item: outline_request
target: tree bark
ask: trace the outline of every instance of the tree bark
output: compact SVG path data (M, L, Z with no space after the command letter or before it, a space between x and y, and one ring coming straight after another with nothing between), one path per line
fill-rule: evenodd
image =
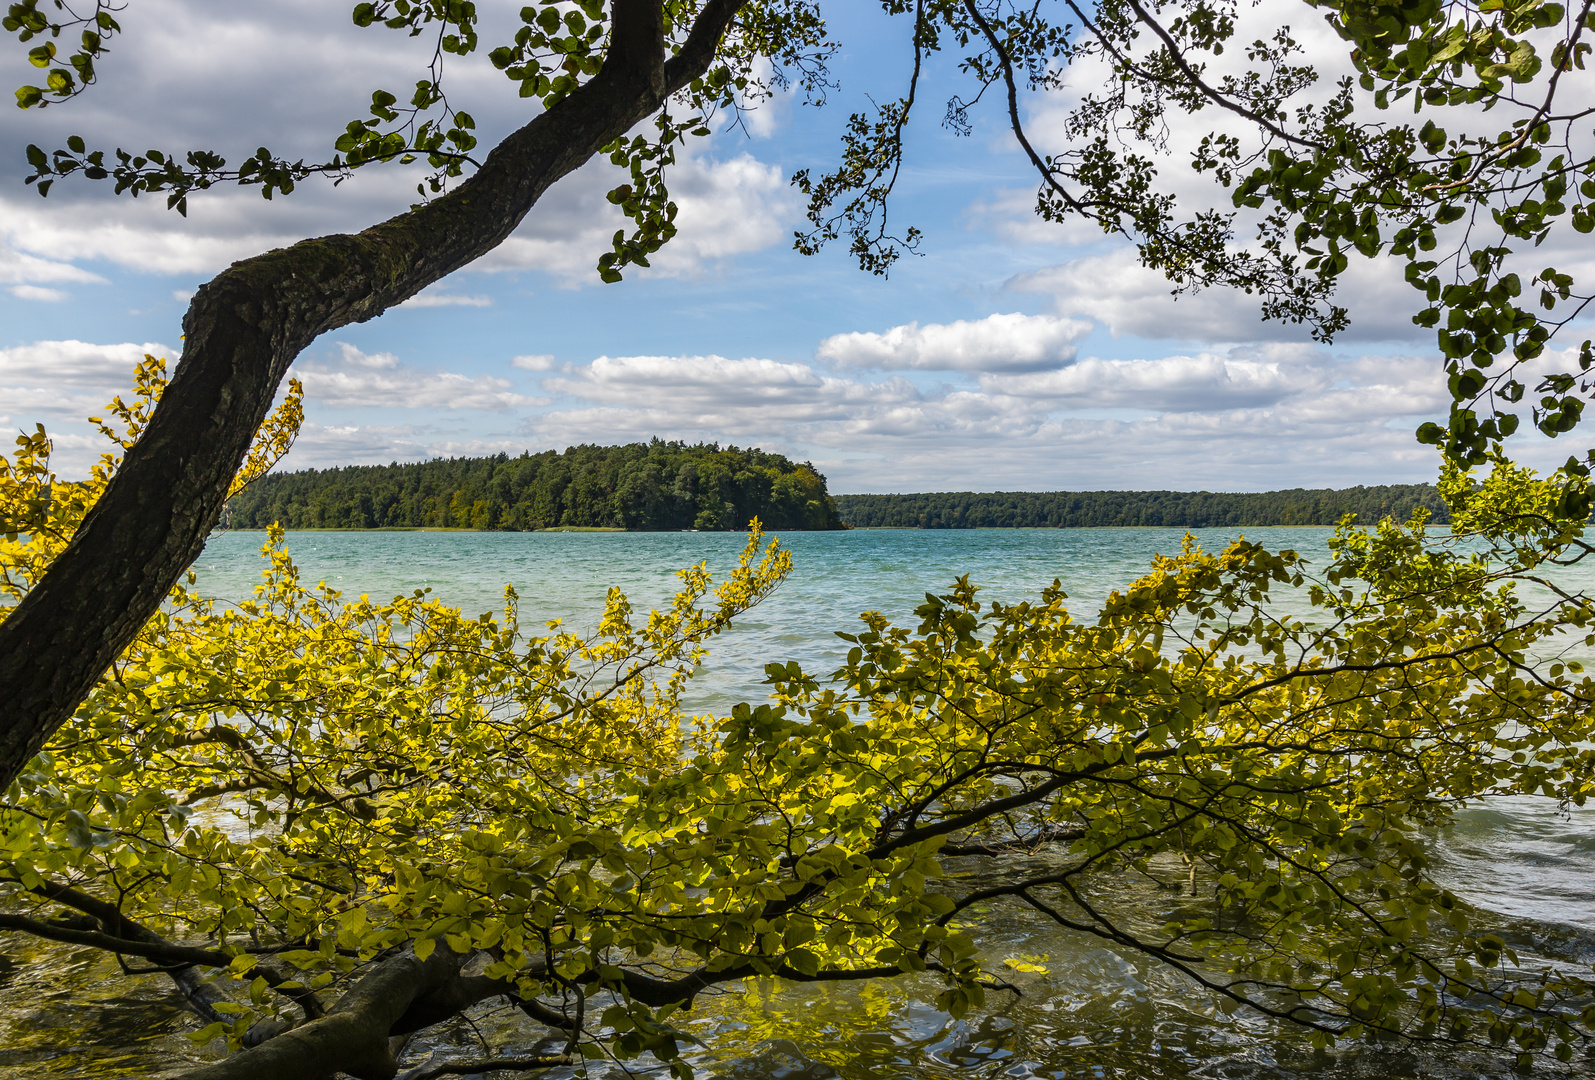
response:
M452 989L467 958L440 946L423 962L409 949L379 964L361 978L325 1016L282 1032L256 1046L209 1065L180 1074L181 1080L321 1080L341 1072L363 1080L389 1080L399 1072L388 1040L406 1027L406 1016L416 1005L429 1015L436 1012L427 1001L428 996L442 992L453 1003L467 1004L511 989L506 983L495 983L491 992L468 1001Z
M184 319L185 350L150 424L64 552L0 626L0 789L9 784L83 700L106 669L129 644L200 551L223 510L228 488L290 364L319 334L370 319L493 249L508 237L547 188L660 107L666 97L709 68L724 32L746 0L709 0L678 53L666 61L661 0L613 0L610 50L598 75L501 142L474 176L444 197L359 233L316 238L236 263L199 290Z

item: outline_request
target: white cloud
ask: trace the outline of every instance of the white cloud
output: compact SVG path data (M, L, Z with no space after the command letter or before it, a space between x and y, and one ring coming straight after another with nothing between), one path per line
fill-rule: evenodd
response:
M1085 360L1053 372L984 373L974 388L921 389L901 377L872 381L831 376L809 365L755 358L736 360L713 356L603 358L543 383L562 398L557 408L527 418L522 429L539 447L589 441L600 431L605 442L659 437L748 442L814 459L839 491L1139 488L1157 487L1238 490L1433 479L1434 455L1411 437L1418 420L1443 413L1447 399L1439 363L1421 356L1337 357L1322 347L1274 344L1147 360Z
M1012 278L1010 289L1053 294L1059 314L1094 318L1119 335L1212 344L1242 341L1308 340L1304 327L1261 322L1259 298L1219 288L1174 300L1169 282L1159 273L1139 267L1133 250L1113 240L1113 250L1083 218L1072 214L1059 224L1041 222L1035 213L1035 187L977 195L969 207L970 220L1009 245L1050 244L1068 250L1058 265ZM1124 131L1125 151L1144 154L1157 166L1157 189L1175 197L1175 216L1187 220L1205 209L1234 216L1236 244L1259 252L1256 228L1264 211L1235 210L1231 189L1189 167L1193 150L1213 133L1237 136L1245 153L1259 145L1257 127L1233 113L1205 104L1196 114L1173 110L1153 134L1167 144L1134 143ZM1233 45L1221 56L1206 58L1205 75L1214 86L1223 79L1257 77L1255 58L1242 43L1271 38L1285 22L1301 50L1290 62L1316 70L1318 78L1286 103L1287 114L1309 104L1321 108L1338 90L1341 76L1356 76L1344 39L1306 7L1281 1L1236 6ZM1409 319L1427 303L1402 277L1403 260L1385 253L1370 260L1354 254L1333 300L1348 310L1351 323L1338 342L1434 342L1433 332L1415 327ZM1030 94L1024 101L1028 136L1042 155L1082 145L1067 118L1085 96L1113 83L1109 57L1101 55L1073 62L1056 92ZM1507 266L1526 280L1547 264L1566 269L1582 260L1589 271L1589 244L1564 226L1554 230L1546 246L1523 244ZM1512 125L1512 118L1476 105L1446 108L1445 126L1454 137L1465 131L1490 138ZM1440 233L1435 258L1460 248L1486 242L1468 217ZM1558 90L1564 101L1595 100L1595 71L1566 71ZM1357 94L1355 119L1383 126L1393 118L1375 108L1371 94ZM1586 159L1594 147L1587 125L1570 129L1571 160ZM1163 45L1147 34L1127 47L1140 58ZM1012 139L1003 132L1000 145L1009 149ZM1561 243L1561 252L1545 250Z
M1131 409L1156 412L1188 412L1271 404L1297 394L1326 388L1335 377L1335 364L1319 360L1302 347L1273 346L1264 350L1234 350L1228 355L1209 353L1144 360L1105 360L1092 357L1059 371L1013 376L990 376L981 380L982 388L1019 397L1052 400L1062 407L1078 409Z
M1075 343L1092 331L1090 321L1012 313L992 315L979 320L920 326L917 322L895 327L884 333L846 333L825 338L817 352L818 358L841 366L895 370L928 370L978 372L1020 372L1059 368L1075 360Z
M43 283L101 283L105 280L98 275L67 263L40 257L20 251L0 237L0 284L9 285L12 293L22 299L31 300L58 301L66 298L68 294L59 290L43 287Z
M23 387L52 391L67 389L84 389L107 395L125 392L131 385L133 370L146 354L165 357L176 357L165 345L151 342L101 345L75 340L37 342L0 351L0 386L10 392Z
M394 354L386 352L370 354L365 353L353 345L345 342L339 342L340 359L345 365L376 370L387 370L396 369L400 366L398 358Z
M97 344L74 340L52 340L0 349L0 399L8 414L0 423L30 429L43 422L52 441L52 469L65 478L85 476L92 461L113 447L84 420L90 415L105 416L105 405L115 396L130 397L135 366L147 354L176 358L176 354L158 342Z
M325 424L307 418L290 453L277 471L359 464L383 464L394 461L412 461L455 456L482 456L500 453L517 454L527 448L525 438L508 433L467 438L426 424L410 425Z
M403 211L413 199L415 177L401 168L364 169L335 189L309 180L290 197L265 203L254 189L215 189L192 196L186 218L170 212L159 199L108 199L103 192L63 189L46 200L0 197L0 212L14 249L9 260L0 248L0 284L46 281L101 281L100 277L73 265L72 261L100 260L147 273L210 275L238 260L318 234L358 230ZM652 259L652 269L632 268L627 273L690 278L729 257L783 242L797 206L780 170L743 153L724 161L683 153L670 178L672 196L678 205L678 235ZM470 267L471 271L540 270L570 285L597 284L596 260L627 220L603 196L626 176L604 160L591 162L550 189L506 242ZM491 306L491 298L475 292L422 292L404 307Z
M648 414L669 420L674 427L719 428L742 436L771 431L771 423L842 420L855 411L916 398L920 392L900 377L880 383L866 384L823 375L807 365L755 358L732 360L717 356L637 357L601 357L568 376L543 380L544 390L608 405L632 406L646 400Z
M60 302L69 298L69 294L61 290L31 285L17 285L10 288L10 292L19 299L37 302Z
M734 112L729 110L721 114L723 120L722 129L741 129L754 139L766 139L771 137L786 124L798 95L798 86L790 85L784 90L774 86L773 66L767 58L759 57L754 60L753 75L755 80L766 88L767 96L756 99L744 99L743 108Z
M695 277L725 258L765 248L785 240L798 203L778 167L763 164L745 152L726 160L684 152L668 175L671 194L678 206L677 235L650 260L651 268L629 267L625 272L631 276ZM547 192L516 233L472 267L477 270L493 271L534 269L550 274L569 287L597 283L597 257L610 249L613 233L630 225L619 209L606 201L605 194L626 177L606 161L595 159Z
M1017 275L1006 283L1006 289L1018 292L1050 294L1060 315L1092 318L1104 324L1115 337L1130 335L1147 338L1208 342L1253 340L1261 334L1278 337L1282 328L1262 326L1254 298L1221 290L1177 298L1170 295L1171 286L1162 274L1140 266L1133 249L1125 249L1073 259L1063 264Z
M673 197L678 205L678 235L652 260L662 272L675 276L690 276L715 260L772 246L789 238L788 220L794 219L799 201L778 166L764 164L745 152L727 160L698 156L683 156L669 180Z
M492 306L493 301L489 296L469 295L424 291L398 306L405 308L465 307L483 308Z
M142 0L97 71L99 85L61 110L7 110L0 118L0 143L13 148L27 144L59 145L68 130L82 135L91 146L110 151L119 145L136 152L152 146L179 155L194 149L215 150L235 164L262 143L281 156L312 161L330 154L332 139L352 115L362 113L375 86L404 86L426 62L426 47L396 34L362 31L351 24L346 11L318 0L278 0L268 5L215 4L194 0ZM110 185L74 177L58 182L46 200L11 183L0 201L0 217L13 245L35 256L69 262L96 259L143 271L210 275L235 260L312 235L361 227L402 210L413 200L415 179L393 170L369 170L334 190L328 181L308 180L290 197L264 201L258 188L216 188L191 196L186 219L168 209L162 193L140 198L113 195ZM475 90L481 78L468 64L450 71L455 91ZM25 68L5 67L14 85L28 78ZM20 153L0 165L13 178ZM13 49L0 62L13 65L21 56ZM488 110L475 107L479 123L487 123Z
M338 189L322 191L310 186L286 199L265 203L254 189L218 189L193 195L186 218L166 209L163 199L108 198L104 191L61 189L45 200L0 197L0 218L5 220L12 245L29 253L47 253L59 260L100 260L140 272L210 276L233 262L275 248L286 247L309 235L363 228L404 209L406 177L396 173L389 176L356 176Z
M1221 343L1311 340L1306 326L1262 320L1257 297L1232 289L1212 288L1193 294L1174 296L1170 282L1159 272L1140 265L1134 249L1126 246L1011 277L1004 288L1018 292L1050 294L1059 315L1095 319L1114 335L1211 344ZM1433 341L1433 332L1413 326L1410 318L1424 303L1422 296L1402 279L1402 267L1393 259L1353 262L1342 278L1335 302L1348 308L1353 322L1337 341Z
M532 372L544 372L552 370L556 361L554 355L544 354L529 354L514 356L510 362L511 367Z
M141 0L137 16L99 71L99 85L70 105L71 129L100 148L214 149L235 164L262 142L287 159L324 160L348 119L365 114L373 89L412 86L433 56L424 41L352 25L345 8L318 0L279 0L267 5L218 4L200 0ZM133 199L77 177L58 182L46 200L16 184L0 201L0 236L36 262L28 277L13 278L4 250L0 250L0 286L70 280L37 276L42 263L85 281L99 278L70 264L95 259L141 271L209 276L234 261L311 236L358 230L408 209L426 165L362 169L335 189L326 179L306 179L291 196L264 201L258 188L213 188L190 197L186 219L167 209L162 195ZM722 161L690 148L671 173L681 235L654 261L656 274L690 277L718 259L782 241L795 201L779 168L763 164L742 149L748 141L738 132L721 138L731 151ZM598 283L593 267L619 223L604 193L627 178L624 171L600 160L553 186L490 266L545 270L568 282ZM485 152L535 112L485 56L492 45L514 38L517 7L482 6L483 49L470 58L450 58L448 78L451 100L469 104ZM57 143L64 137L48 120L64 112L0 112L0 144ZM483 306L475 290L461 289L414 299L411 307ZM0 57L14 84L35 77L14 49ZM763 131L778 110L768 107L750 115L751 129ZM0 170L15 179L19 153Z
M489 376L474 377L452 372L422 371L404 366L390 353L367 354L347 343L339 343L340 353L338 366L328 366L312 361L294 365L293 374L302 380L307 400L332 408L428 408L502 411L517 407L547 404L547 400L521 395L508 380Z

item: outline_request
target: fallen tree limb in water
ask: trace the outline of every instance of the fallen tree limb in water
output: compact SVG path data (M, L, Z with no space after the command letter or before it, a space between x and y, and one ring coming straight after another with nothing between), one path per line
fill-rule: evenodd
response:
M392 1039L450 1018L479 1001L506 993L504 982L460 975L470 957L437 948L423 961L409 948L378 962L355 983L324 1016L287 1029L256 1045L212 1064L182 1074L183 1080L284 1080L296 1077L317 1078L342 1072L361 1080L390 1080L400 1072L392 1053Z

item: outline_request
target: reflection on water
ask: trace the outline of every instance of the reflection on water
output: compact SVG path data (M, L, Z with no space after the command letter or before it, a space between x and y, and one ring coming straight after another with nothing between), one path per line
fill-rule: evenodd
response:
M1316 1053L1301 1032L1245 1013L1230 1015L1172 971L998 906L978 914L973 929L994 965L1009 956L1045 957L1046 974L1011 974L1022 995L991 992L986 1007L957 1022L931 1007L937 987L921 978L853 985L737 984L701 997L682 1023L708 1046L684 1048L699 1076L737 1080L875 1080L879 1078L1203 1078L1207 1080L1277 1080L1305 1076L1470 1080L1513 1075L1502 1057L1370 1045ZM873 608L906 622L926 591L941 591L964 572L997 599L1018 600L1060 577L1082 618L1109 592L1143 573L1152 553L1178 550L1180 529L802 533L787 538L797 569L778 594L717 642L690 707L719 713L738 700L758 700L764 663L795 658L815 673L829 672L843 655L832 630L849 629L859 611ZM722 534L564 534L290 533L290 546L307 580L380 599L430 584L437 596L474 614L500 608L504 583L515 583L527 631L554 617L579 630L595 623L608 585L620 585L641 611L669 597L675 569L707 559L712 570L731 566L745 537ZM128 977L100 953L37 943L8 933L0 944L0 1078L146 1076L208 1056L182 1036L198 1027L161 976ZM1562 814L1545 799L1516 798L1469 811L1432 843L1439 878L1471 902L1502 917L1507 936L1528 955L1591 963L1595 951L1595 807ZM487 1005L412 1042L405 1059L479 1054L483 1036L498 1050L528 1054L558 1049L515 1011ZM202 590L227 598L246 598L258 574L259 532L215 538L197 566ZM1100 903L1122 918L1158 925L1179 898L1148 881L1104 882ZM1325 528L1247 529L1271 549L1293 548L1321 565L1327 554ZM1547 1059L1539 1074L1595 1077L1595 1064L1585 1059L1565 1068ZM1201 530L1203 546L1220 549L1236 530ZM623 1078L617 1066L591 1062L587 1076ZM628 1064L635 1075L664 1076L650 1059ZM543 1074L561 1080L575 1070Z
M1595 930L1595 806L1560 810L1546 799L1513 796L1467 812L1451 828L1438 848L1437 873L1445 883L1474 904L1499 913L1543 924L1545 931L1579 941Z

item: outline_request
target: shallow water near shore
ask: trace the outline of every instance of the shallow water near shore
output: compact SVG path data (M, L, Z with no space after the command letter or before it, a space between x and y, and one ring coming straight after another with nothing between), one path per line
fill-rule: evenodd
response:
M1227 1015L1175 971L997 907L978 913L975 930L993 965L1008 957L1046 955L1047 973L1014 976L1023 996L991 993L986 1007L957 1022L931 1008L933 985L912 979L847 986L740 984L701 997L683 1023L709 1045L686 1051L700 1077L751 1080L900 1077L1187 1077L1270 1080L1301 1076L1404 1077L1455 1080L1516 1075L1507 1057L1361 1045L1329 1053L1312 1051L1303 1033L1245 1013ZM966 572L989 599L1023 600L1059 577L1078 619L1089 620L1106 594L1143 574L1153 554L1177 552L1184 534L1178 529L797 532L782 538L794 555L794 573L776 594L716 641L686 704L695 712L723 712L738 701L760 701L764 663L795 660L820 677L835 668L848 646L832 633L856 628L858 612L871 608L911 625L913 608ZM713 572L731 567L747 538L739 534L312 533L289 533L289 547L305 581L380 600L421 587L471 615L502 609L504 584L515 584L525 633L556 617L577 632L592 628L610 585L622 587L638 612L669 599L680 568L706 561ZM208 1056L182 1036L198 1027L162 976L127 977L102 955L0 936L0 1078L145 1076ZM1433 846L1443 882L1495 917L1521 952L1588 964L1595 960L1595 807L1562 814L1547 800L1521 798L1467 812ZM537 1044L544 1033L505 1009L486 1008L427 1033L405 1052L410 1064L427 1054L480 1056L480 1037L511 1053L558 1049ZM201 592L231 600L247 599L260 574L263 533L216 535L195 567ZM1154 878L1103 882L1099 901L1126 918L1154 923L1180 903L1180 868L1153 866ZM1201 546L1215 551L1242 533L1272 549L1291 548L1322 566L1330 530L1322 528L1198 529ZM1563 1068L1548 1060L1539 1074L1595 1077L1595 1062L1585 1058ZM666 1075L650 1058L627 1064L636 1075ZM587 1075L623 1077L615 1065L593 1062Z

